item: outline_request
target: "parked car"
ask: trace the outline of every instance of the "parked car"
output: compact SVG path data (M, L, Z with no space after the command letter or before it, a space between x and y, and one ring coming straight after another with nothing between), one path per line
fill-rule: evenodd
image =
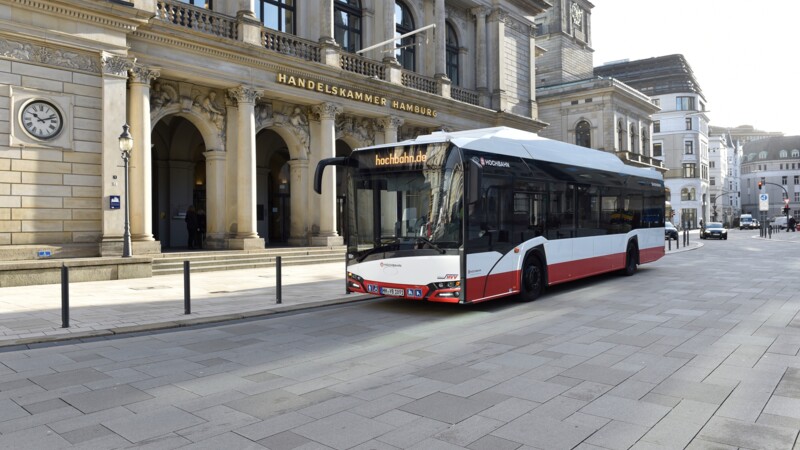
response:
M665 223L665 240L669 240L673 239L677 241L678 239L678 230L671 222L667 221Z
M705 239L714 238L727 240L727 229L723 227L723 224L719 222L708 222L705 226L701 231L701 239Z

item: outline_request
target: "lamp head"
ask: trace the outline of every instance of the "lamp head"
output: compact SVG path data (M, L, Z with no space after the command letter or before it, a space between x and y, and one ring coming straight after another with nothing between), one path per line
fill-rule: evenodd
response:
M119 137L119 146L121 151L126 152L130 152L133 146L133 138L129 132L129 128L128 124L124 124L122 128L123 128L123 133Z

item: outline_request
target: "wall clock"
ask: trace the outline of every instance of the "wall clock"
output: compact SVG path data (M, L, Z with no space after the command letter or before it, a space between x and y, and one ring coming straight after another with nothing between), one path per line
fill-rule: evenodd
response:
M60 110L52 103L42 100L35 100L26 104L20 112L20 121L22 126L28 134L35 138L43 140L48 140L57 136L61 131L63 127L63 117Z

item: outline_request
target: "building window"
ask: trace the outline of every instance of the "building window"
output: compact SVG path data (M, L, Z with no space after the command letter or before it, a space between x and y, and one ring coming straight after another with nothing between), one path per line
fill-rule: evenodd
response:
M794 202L800 202L800 192L794 192Z
M662 144L660 143L654 143L653 146L653 156L655 157L659 157L663 156Z
M681 111L690 111L695 110L695 98L686 96L680 96L676 98L676 110Z
M268 28L290 34L295 34L295 12L296 14L295 0L260 0L256 13L258 19Z
M696 176L696 164L692 163L684 163L683 166L683 177L686 178L695 178Z
M693 147L693 141L685 141L684 146L684 154L689 155L694 154Z
M454 28L451 23L447 22L446 25L446 71L447 77L451 80L452 84L456 86L460 84L459 67L459 48L458 39Z
M786 158L788 157L788 153L787 150L781 150L779 154L779 157L782 158Z
M411 71L415 71L415 55L416 35L412 35L396 42L395 56L403 68ZM396 25L395 38L415 30L415 27L413 18L407 5L400 1L395 2L395 13Z
M709 163L709 167L711 168L715 168L715 161L710 161Z
M659 133L661 132L660 121L659 122L658 120L653 122L653 132L655 133Z
M636 126L633 124L631 124L629 132L630 132L630 136L631 152L634 153L638 153L637 145L638 141L637 132Z
M692 119L688 117L685 120L686 131L687 130L692 130Z
M800 150L796 149L793 149L791 153L791 156L794 158L800 157Z
M794 185L800 185L800 176L796 175L794 177Z
M335 0L334 5L334 30L336 42L341 46L343 50L350 52L356 52L362 48L362 16L360 0Z
M715 184L715 177L710 177L710 182L708 183L712 186L716 185Z
M786 176L782 176L782 185L787 185L788 183L788 177Z
M761 151L760 153L759 151L758 158L761 159L766 159L767 157L767 152L765 151Z
M212 0L179 0L180 2L196 6L207 9L212 9Z
M575 144L581 146L591 148L591 128L589 123L585 120L579 122L576 127L575 134Z
M660 99L656 98L654 98L653 97L652 102L655 106L659 106L660 108Z

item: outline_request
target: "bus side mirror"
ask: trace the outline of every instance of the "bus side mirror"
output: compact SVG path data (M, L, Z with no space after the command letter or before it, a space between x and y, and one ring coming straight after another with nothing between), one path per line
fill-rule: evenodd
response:
M354 165L354 161L351 160L347 157L336 157L332 158L327 158L320 161L317 166L315 171L314 180L314 190L317 194L321 194L322 186L322 179L325 167L332 165L337 166Z

